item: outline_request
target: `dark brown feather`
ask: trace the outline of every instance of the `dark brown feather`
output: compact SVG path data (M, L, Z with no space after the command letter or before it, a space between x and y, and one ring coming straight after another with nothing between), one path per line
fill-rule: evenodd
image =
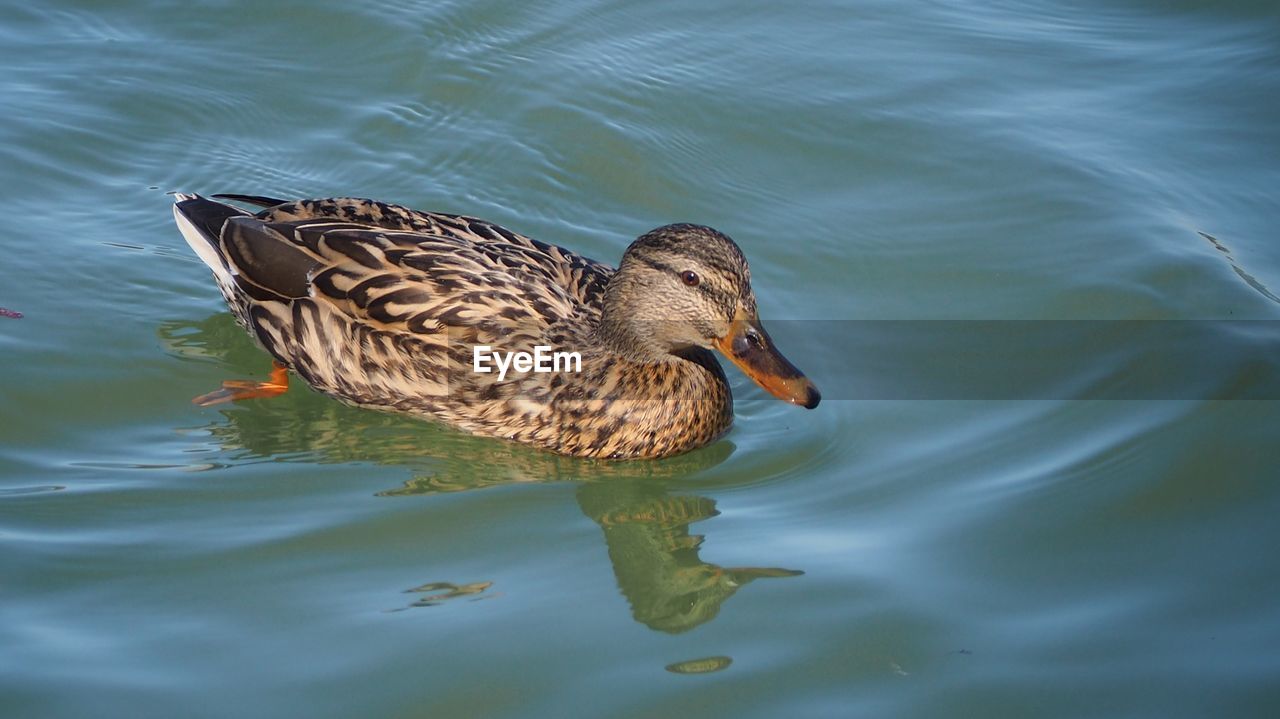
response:
M224 227L221 237L227 256L238 273L237 281L244 280L273 293L280 299L296 299L308 296L311 273L320 266L314 257L299 249L275 229L252 217L236 217L228 221Z

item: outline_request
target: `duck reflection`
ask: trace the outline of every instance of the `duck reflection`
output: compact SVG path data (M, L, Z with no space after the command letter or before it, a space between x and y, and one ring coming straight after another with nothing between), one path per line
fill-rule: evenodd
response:
M745 585L757 578L798 576L801 571L779 568L749 567L727 568L701 560L699 552L704 537L689 533L689 524L718 515L714 501L705 497L669 494L659 482L626 481L586 484L577 491L577 500L582 511L602 528L611 561L620 589L629 601L634 619L653 629L670 633L684 632L713 619L718 613L721 604Z
M801 571L774 567L724 567L702 560L699 553L704 536L690 533L689 525L718 515L713 499L672 492L673 482L720 464L734 451L726 440L687 454L661 460L621 462L569 458L510 443L472 437L440 425L348 407L303 390L253 404L251 412L228 408L205 428L223 451L246 457L303 457L316 462L369 462L405 466L415 474L401 486L377 492L378 496L389 497L470 491L512 483L580 481L575 495L581 511L601 528L619 588L629 603L635 620L659 632L685 632L715 618L723 602L754 579L797 576ZM161 326L160 337L171 352L189 358L215 359L248 376L266 366L260 354L227 313L220 313L200 322L171 322ZM460 585L436 581L406 591L423 595L410 606L433 606L451 598L485 596L491 581Z

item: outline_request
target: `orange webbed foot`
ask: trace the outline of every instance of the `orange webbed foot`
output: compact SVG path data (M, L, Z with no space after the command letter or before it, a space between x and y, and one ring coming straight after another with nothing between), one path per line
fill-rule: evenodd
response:
M273 362L273 368L269 378L265 383L246 380L226 380L220 389L194 398L192 402L202 407L240 400L271 397L283 394L288 388L288 378L287 369L278 362Z

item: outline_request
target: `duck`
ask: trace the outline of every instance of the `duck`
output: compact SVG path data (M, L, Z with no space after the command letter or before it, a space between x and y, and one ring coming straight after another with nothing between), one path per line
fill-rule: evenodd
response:
M624 460L669 457L709 444L728 432L734 417L731 387L714 352L722 354L769 394L810 410L821 401L817 386L781 354L760 321L746 257L732 238L703 224L671 223L644 233L627 247L617 268L472 216L415 210L387 202L351 197L287 200L255 195L174 193L173 214L182 236L211 272L235 320L273 357L268 381L231 380L192 401L202 406L274 396L287 390L290 372L319 392L355 406L428 418L478 436L499 438L574 457Z

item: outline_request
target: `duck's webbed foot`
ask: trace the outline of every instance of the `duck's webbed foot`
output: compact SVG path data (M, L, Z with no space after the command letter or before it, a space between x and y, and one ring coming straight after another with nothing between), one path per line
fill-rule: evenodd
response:
M228 402L259 398L273 397L284 393L288 388L288 372L286 367L278 362L273 361L273 367L269 379L263 383L247 380L226 380L220 389L194 398L192 402L200 406L209 406Z

